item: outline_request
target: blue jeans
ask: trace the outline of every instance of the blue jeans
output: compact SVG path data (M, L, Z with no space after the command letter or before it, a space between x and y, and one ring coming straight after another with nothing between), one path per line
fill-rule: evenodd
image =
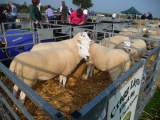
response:
M11 14L11 22L15 22L16 18L18 17L16 16L12 16ZM15 27L15 23L12 23L12 29L15 29L16 25Z
M54 18L54 16L50 16L48 17L49 23L54 24L54 20L53 22ZM53 21L50 21L51 20Z

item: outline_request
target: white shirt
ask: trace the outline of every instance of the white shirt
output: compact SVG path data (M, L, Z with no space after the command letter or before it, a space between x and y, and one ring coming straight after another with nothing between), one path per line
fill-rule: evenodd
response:
M84 9L83 12L86 16L88 14L88 10L86 9Z
M62 6L60 6L60 12L62 12Z
M40 2L38 6L37 6L39 9L40 12L40 8L41 4Z
M115 18L116 16L115 12L114 14L113 12L112 17Z

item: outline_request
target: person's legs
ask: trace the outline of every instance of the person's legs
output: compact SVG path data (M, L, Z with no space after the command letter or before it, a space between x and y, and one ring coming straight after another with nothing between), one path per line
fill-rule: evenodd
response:
M14 16L11 16L11 22L15 22L16 18L18 17ZM15 27L15 23L12 23L12 29L15 29L16 25Z
M49 23L53 24L54 23L53 19L54 21L54 16L50 16L48 17Z
M65 17L66 16L61 15L61 22L64 23Z

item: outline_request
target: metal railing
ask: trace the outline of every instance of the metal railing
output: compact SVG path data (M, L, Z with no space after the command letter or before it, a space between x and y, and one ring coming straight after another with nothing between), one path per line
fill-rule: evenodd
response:
M53 120L63 120L64 118L64 117L63 113L62 113L57 110L45 100L41 97L33 90L28 86L13 73L1 63L0 64L0 70L15 84L23 91L25 92L25 93L28 97L29 98L33 101L35 105L39 107L45 114ZM3 83L3 82L0 81L0 85L1 89L3 89L7 94L10 98L17 106L29 120L33 120L34 119L30 113L28 113L28 112L22 105L13 95ZM1 96L0 101L7 106L8 110L12 113L12 115L18 119L16 113L12 110L10 105L4 100L3 96ZM5 114L1 114L2 118L7 116L7 117L9 116ZM4 110L1 106L1 110L3 111L7 111L5 110Z

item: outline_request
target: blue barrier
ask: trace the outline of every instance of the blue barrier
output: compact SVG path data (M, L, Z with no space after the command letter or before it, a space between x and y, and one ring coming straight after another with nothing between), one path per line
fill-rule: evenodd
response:
M5 53L7 57L13 57L19 54L20 53L27 51L29 51L33 46L33 41L32 33L23 35L12 36L8 36L6 35L17 34L27 33L29 31L25 30L20 30L16 29L14 30L10 30L5 33L6 36L2 37L4 38L1 38L2 43L5 44ZM23 46L13 47L14 48L9 48L7 47L14 46L24 44L26 44L27 43L32 43L32 44L27 45Z

